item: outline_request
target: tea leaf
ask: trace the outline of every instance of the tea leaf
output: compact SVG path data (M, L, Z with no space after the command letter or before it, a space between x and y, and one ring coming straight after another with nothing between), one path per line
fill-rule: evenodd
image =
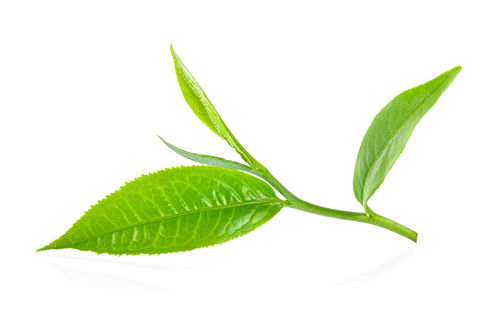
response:
M415 127L425 114L434 104L451 83L460 71L462 67L456 67L426 83L406 91L397 96L376 115L365 135L360 147L356 162L353 183L354 192L357 199L368 211L367 202L381 184L404 148Z
M204 124L208 126L211 130L223 139L240 154L243 160L256 169L261 169L264 167L254 159L237 140L226 125L210 101L201 87L187 68L178 56L171 45L171 52L173 57L177 78L182 92L185 99L193 111Z
M283 203L266 183L248 174L223 168L200 166L193 166L168 169L142 176L127 184L92 207L60 238L39 250L70 248L93 251L97 253L122 254L156 254L190 250L222 243L248 233L266 222L281 210Z
M162 141L165 145L178 154L190 160L210 166L212 166L237 170L253 173L257 172L250 167L240 163L222 158L214 156L194 153L186 151L175 146L166 141L162 137L158 136Z

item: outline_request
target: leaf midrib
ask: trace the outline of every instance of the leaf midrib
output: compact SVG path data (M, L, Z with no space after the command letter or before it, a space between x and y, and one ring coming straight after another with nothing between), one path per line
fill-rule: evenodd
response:
M208 97L200 86L196 87L197 81L194 85L188 78L184 72L184 69L188 71L191 74L182 61L178 58L174 61L178 63L181 70L177 70L180 76L189 87L200 102L203 109L206 114L210 119L212 124L216 130L213 130L207 123L207 126L223 139L229 143L243 158L246 162L250 163L252 161L243 150L243 148L232 134L229 129L213 106L211 102ZM210 110L215 113L219 120L214 120L208 108L204 102L204 98L212 106ZM204 95L203 99L198 92L192 89L197 88ZM190 77L195 81L194 77ZM220 122L220 125L217 123Z
M182 216L195 214L208 211L214 211L240 207L243 206L250 206L269 203L270 204L282 204L282 200L278 198L271 198L258 201L247 202L217 207L213 207L205 209L200 209L187 212L178 213L170 216L166 216L159 218L142 222L134 225L130 225L104 233L105 234L96 235L77 242L72 242L68 245L75 245L83 243L95 238L104 236L112 234L132 228L143 226L150 224L164 221L176 218Z
M220 135L223 139L227 140L227 138L220 130L219 126L217 126L217 123L213 118L207 107L204 102L204 99L205 98L211 105L210 101L204 92L200 87L196 87L196 84L192 83L185 74L184 70L189 71L185 66L180 59L174 60L179 64L180 70L178 70L180 76L189 87L193 93L201 103L202 108L206 114L210 119L212 124L216 129L216 134ZM198 92L194 90L195 88L203 93L204 96L203 99ZM212 107L212 111L218 114L218 112ZM194 77L190 77L193 79L194 81ZM219 120L221 120L220 117L219 115Z
M413 110L410 114L398 127L394 134L387 141L383 146L375 158L371 163L364 178L362 183L363 187L361 194L361 199L364 200L363 198L364 192L365 194L366 181L374 165L379 159L382 154L389 144L397 135L401 130L409 119L414 115L416 111L420 109L424 105L423 103ZM449 81L450 77L448 77L438 86L434 92L430 95L433 96L441 89L443 85ZM373 194L373 192L366 200L362 202L363 206L370 199ZM428 100L427 98L424 103ZM381 184L377 188L378 188Z

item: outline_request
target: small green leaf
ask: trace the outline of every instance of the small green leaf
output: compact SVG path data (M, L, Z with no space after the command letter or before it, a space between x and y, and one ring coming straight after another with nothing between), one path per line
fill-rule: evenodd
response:
M173 57L177 78L182 92L185 99L193 111L203 123L235 149L245 162L247 162L251 167L262 170L263 166L251 156L237 140L226 125L210 101L201 87L187 68L178 56L171 45L171 52Z
M178 154L192 161L211 166L243 171L251 173L259 173L250 167L240 163L222 158L214 156L194 153L186 151L175 146L166 141L162 137L158 136L162 141L165 145Z
M365 135L360 147L356 162L353 183L354 192L357 199L365 208L368 214L370 211L366 203L381 184L404 148L415 127L428 110L433 106L440 96L452 82L462 68L458 66L426 83L406 91L397 96L376 115Z
M71 248L111 254L156 254L190 250L222 243L248 233L266 222L281 210L283 203L266 183L248 174L223 168L200 166L167 169L140 177L129 183L99 202L90 209L60 238L39 250Z

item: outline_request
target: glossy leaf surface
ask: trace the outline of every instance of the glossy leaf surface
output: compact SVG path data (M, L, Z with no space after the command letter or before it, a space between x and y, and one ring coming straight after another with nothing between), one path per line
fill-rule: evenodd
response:
M397 96L375 116L362 141L356 161L353 185L355 196L360 203L367 207L367 202L381 184L404 148L414 129L423 116L434 104L451 83L460 71L462 67L456 67L426 83L406 91Z
M93 251L98 253L123 254L154 254L184 251L225 242L250 232L270 219L281 210L282 202L266 183L248 174L223 168L200 166L193 166L168 169L142 176L127 184L92 207L61 237L40 250L70 248Z
M251 166L255 168L261 168L260 164L246 151L233 135L220 116L201 87L179 57L171 45L171 51L173 58L178 82L185 99L193 111L203 123L235 149L242 158L245 161Z

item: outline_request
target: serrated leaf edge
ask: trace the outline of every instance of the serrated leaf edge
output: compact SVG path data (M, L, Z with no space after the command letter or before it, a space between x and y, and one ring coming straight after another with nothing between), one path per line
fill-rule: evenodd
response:
M105 196L104 198L100 199L83 213L78 220L77 219L69 229L58 238L49 244L35 251L38 252L54 249L71 249L70 247L56 248L53 246L59 239L72 229L73 226L85 216L92 208L121 190L129 184L141 178L155 174L166 170L171 171L195 167L215 167L213 166L206 166L192 165L188 166L181 165L142 174L131 181L126 181L120 188ZM218 207L202 210L195 210L192 212L186 212L177 214L170 216L144 222L137 225L132 225L98 236L102 236L139 226L162 221L177 217L182 215L195 214L205 211L218 210L222 210L228 208L234 208L239 206L265 203L272 204L278 204L282 207L287 203L277 197L275 198L271 198L260 201L253 201L245 203L235 204L228 206ZM105 252L101 252L94 250L78 250L81 251L87 251L99 254L107 254L119 256L126 255L156 255L190 251L201 248L204 248L225 243L243 236L249 233L242 233L244 234L237 235L224 241L205 246L201 246L193 249L170 251L167 253L141 253L119 254ZM223 167L218 167L216 168L232 171L240 171ZM266 222L256 225L252 231L266 223ZM88 240L80 241L73 244L77 244L93 239L91 238L86 239Z

